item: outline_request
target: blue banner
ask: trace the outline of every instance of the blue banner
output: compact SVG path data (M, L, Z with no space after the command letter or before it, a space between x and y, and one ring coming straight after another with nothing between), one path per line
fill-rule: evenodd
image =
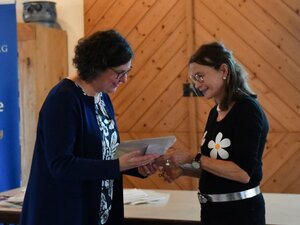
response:
M20 178L21 174L20 167L20 151L19 128L19 114L18 91L18 77L17 44L17 33L16 10L15 4L0 4L0 191L4 191L10 189L15 188L20 186Z

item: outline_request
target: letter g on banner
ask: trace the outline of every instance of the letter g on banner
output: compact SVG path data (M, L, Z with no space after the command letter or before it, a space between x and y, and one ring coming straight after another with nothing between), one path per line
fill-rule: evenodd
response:
M0 191L4 191L10 189L15 188L20 186L20 157L19 124L19 114L18 91L17 45L17 36L16 9L15 4L3 3L0 2Z
M7 53L8 51L8 45L4 45L6 44L0 46L0 53Z

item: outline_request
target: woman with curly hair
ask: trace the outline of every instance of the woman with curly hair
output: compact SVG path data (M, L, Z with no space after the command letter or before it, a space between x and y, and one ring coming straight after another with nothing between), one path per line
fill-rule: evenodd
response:
M155 154L143 155L138 151L128 153L116 158L116 150L120 141L112 104L108 94L116 91L119 86L127 81L127 76L131 68L131 62L133 55L130 45L116 30L98 31L87 38L79 40L73 61L77 69L77 74L67 77L57 84L49 93L40 111L34 152L30 176L25 196L20 223L22 225L97 225L101 224L112 225L120 225L124 223L122 180L122 173L142 177L146 177L156 172L156 167L151 163L159 156Z

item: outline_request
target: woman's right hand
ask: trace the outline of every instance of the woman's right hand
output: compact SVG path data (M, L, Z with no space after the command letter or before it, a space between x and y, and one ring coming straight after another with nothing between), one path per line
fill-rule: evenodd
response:
M184 171L181 165L188 164L192 162L193 157L191 153L187 151L174 148L172 148L168 150L166 154L156 159L156 164L157 164L160 171L160 175L159 176L163 177L165 181L170 182L171 182L178 178L184 174Z
M191 163L193 159L193 156L189 151L183 150L172 148L168 150L165 156L165 158L167 158L173 162L178 165L182 165L187 163Z
M160 158L156 160L156 164L160 166L158 167L160 172L159 176L164 178L164 180L170 183L181 176L182 174L183 176L183 169L169 158L165 157L160 157Z
M149 164L150 163L155 162L153 161L161 155L157 154L148 154L144 155L138 150L128 153L125 154L119 157L119 162L120 170L121 172L126 170Z

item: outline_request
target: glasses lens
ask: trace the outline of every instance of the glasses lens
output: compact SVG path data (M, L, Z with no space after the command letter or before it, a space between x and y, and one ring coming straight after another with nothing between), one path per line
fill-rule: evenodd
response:
M117 73L117 79L121 79L127 74L124 72L119 72L121 73Z
M125 71L124 71L117 73L117 79L121 79L127 75L128 75L129 71L130 73L131 67L129 70Z
M203 75L199 73L194 73L196 74L191 74L190 77L191 80L195 82L198 81L198 82L202 82L203 80L204 75L203 77Z
M128 74L132 68L131 66L131 68L125 71L119 71L121 72L114 70L116 69L110 68L116 75L116 79L120 80L121 79L127 75L128 75Z

